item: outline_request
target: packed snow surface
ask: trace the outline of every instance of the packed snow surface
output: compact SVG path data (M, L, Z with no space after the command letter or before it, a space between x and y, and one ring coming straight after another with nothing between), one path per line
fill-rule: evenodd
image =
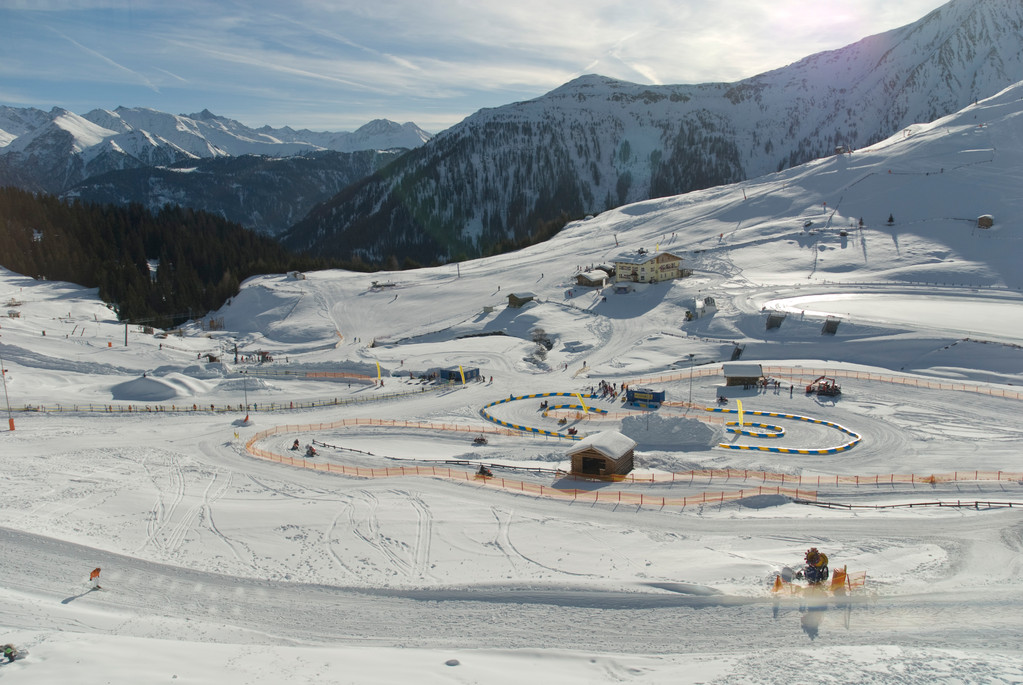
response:
M791 683L796 682L1013 683L1022 681L1023 555L1020 387L1023 381L1020 208L1023 150L1019 144L1020 91L1015 88L956 115L865 149L746 183L624 207L571 225L545 245L457 265L385 274L331 272L253 277L225 308L168 336L120 323L91 290L0 271L4 386L14 430L0 431L0 625L28 657L0 667L12 682L144 683L523 683ZM617 482L569 478L568 438L502 428L479 413L488 408L495 420L554 433L619 430L637 442L635 480ZM574 275L641 247L678 252L693 277L620 291L578 287ZM772 597L771 582L813 545L867 581L853 596L816 601ZM742 401L747 420L781 425L785 434L771 438L724 434L717 396ZM736 356L762 365L774 384L724 388L720 365ZM667 404L656 410L631 408L600 383L665 390ZM422 377L457 367L479 370L482 380L441 384ZM823 373L842 384L838 398L806 394L804 386ZM833 423L863 437L848 451L816 453L849 439ZM525 291L536 298L521 308L507 307L507 293ZM1001 231L977 230L981 212L997 216ZM689 322L685 314L709 296L715 303ZM842 317L835 334L821 334L827 314ZM539 404L577 404L583 396L591 414ZM478 463L494 470L491 482L472 478ZM773 310L787 314L779 328L765 327ZM296 464L260 458L245 448L251 446ZM90 589L88 573L98 566L102 590ZM315 441L319 455L303 461L301 449Z

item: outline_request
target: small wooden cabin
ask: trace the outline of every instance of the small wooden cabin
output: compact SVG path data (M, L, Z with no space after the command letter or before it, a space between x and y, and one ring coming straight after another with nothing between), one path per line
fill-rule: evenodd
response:
M723 370L726 381L726 386L739 386L756 385L764 376L761 365L757 363L735 362L723 363Z
M609 275L606 271L599 269L583 272L576 275L576 280L578 286L602 288L606 285L609 279Z
M616 475L627 475L634 467L634 450L637 442L617 431L603 431L588 436L577 442L566 453L571 459L571 474L580 476L597 477L610 477Z
M535 298L535 294L528 291L521 291L508 294L508 307L518 308L521 307Z

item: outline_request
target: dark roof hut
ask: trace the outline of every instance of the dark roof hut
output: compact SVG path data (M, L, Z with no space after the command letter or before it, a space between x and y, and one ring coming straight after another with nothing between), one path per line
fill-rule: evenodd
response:
M508 296L508 306L516 308L521 307L527 303L534 300L535 296L534 292L524 291L520 291L518 292L510 293Z

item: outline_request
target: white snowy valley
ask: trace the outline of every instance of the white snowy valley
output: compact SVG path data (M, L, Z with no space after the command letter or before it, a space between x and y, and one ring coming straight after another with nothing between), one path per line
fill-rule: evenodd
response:
M551 241L519 252L435 268L380 274L327 272L253 277L227 306L171 336L121 324L93 291L0 270L0 349L12 430L0 430L0 642L16 644L26 657L0 666L0 678L27 683L883 683L1023 683L1023 458L1023 348L1022 85L948 117L910 128L881 143L745 183L631 205L571 224ZM579 286L575 276L637 249L680 255L691 277L628 288ZM574 438L619 430L635 441L635 469L622 481L568 477ZM840 596L771 592L777 573L800 566L810 546L829 555L831 568L867 575L863 587ZM737 350L773 381L766 387L726 386L722 368ZM642 409L600 392L601 382L665 393L664 406ZM724 432L741 400L746 420L782 427L777 438ZM426 382L430 369L479 369L481 381ZM823 374L842 387L838 397L804 391ZM511 308L508 295L528 293L533 301ZM88 580L93 568L102 568L97 591ZM315 457L289 448L315 444ZM539 328L551 347L538 353Z

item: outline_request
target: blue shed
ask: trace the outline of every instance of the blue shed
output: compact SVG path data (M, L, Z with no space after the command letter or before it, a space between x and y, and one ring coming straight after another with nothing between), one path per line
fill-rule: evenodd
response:
M647 388L630 388L626 390L626 402L633 403L660 404L665 401L665 391L657 391Z
M479 380L480 375L478 367L462 367L461 372L458 366L438 370L438 378L443 381L450 381L462 383L462 373L466 382Z

